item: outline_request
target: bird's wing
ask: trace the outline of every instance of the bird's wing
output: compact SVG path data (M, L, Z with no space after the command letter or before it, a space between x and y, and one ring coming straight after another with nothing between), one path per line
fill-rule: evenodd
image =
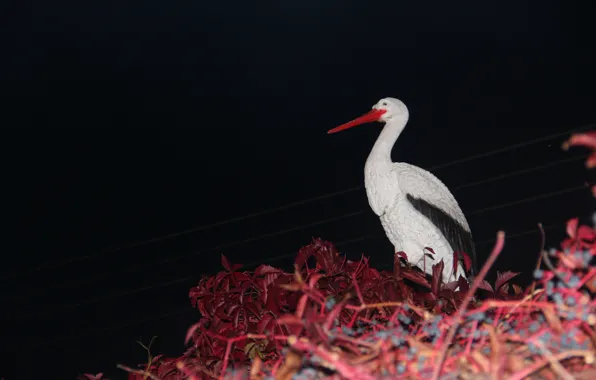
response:
M449 190L439 179L429 172L413 165L405 163L394 163L394 169L397 175L399 187L404 193L408 194L417 199L422 199L451 216L468 231L470 231L467 221L460 207L454 197Z
M437 178L429 172L412 165L403 163L396 163L394 169L397 175L400 188L406 195L408 200L416 210L426 217L438 228L454 250L466 252L472 260L473 272L476 262L475 251L469 226L463 213L456 200L446 186Z

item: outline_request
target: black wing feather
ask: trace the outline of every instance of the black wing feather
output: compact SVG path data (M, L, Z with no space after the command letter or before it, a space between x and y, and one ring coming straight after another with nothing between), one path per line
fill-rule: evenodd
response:
M476 255L471 232L467 231L462 225L444 211L423 199L417 198L407 193L407 199L415 209L430 220L441 232L455 251L463 251L471 258L472 262L471 274L474 275L476 271Z

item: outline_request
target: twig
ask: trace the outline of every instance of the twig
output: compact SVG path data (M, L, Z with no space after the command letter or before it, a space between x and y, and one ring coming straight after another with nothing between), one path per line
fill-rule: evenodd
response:
M352 277L352 281L356 291L359 300L362 305L365 304L361 291L356 278L356 276L353 272Z
M352 366L339 360L338 354L329 352L322 347L314 346L309 341L298 340L294 337L288 341L290 345L300 351L312 352L320 357L323 361L321 365L331 370L335 371L345 378L350 379L374 380L374 377L366 373L360 368Z
M153 363L153 357L151 354L150 349L153 342L156 337L157 336L153 336L148 345L144 345L141 341L136 341L147 351L148 357L148 361L143 380L146 380L149 374L149 370L151 367Z
M521 300L510 310L507 313L504 317L504 319L501 323L508 319L520 306L525 303L532 299L534 296L540 293L544 292L544 289L539 289L532 292L526 296ZM534 305L536 304L532 305L530 306L536 306Z
M550 363L547 359L544 359L510 376L508 380L521 380L528 377L533 373L539 370ZM553 358L558 361L568 359L574 357L584 357L584 359L588 357L593 358L594 354L593 352L585 350L569 350L553 355Z
M144 370L138 370L119 364L117 364L117 368L121 369L128 372L133 373L140 375L146 376L153 380L161 380L160 378Z
M463 315L465 312L473 296L481 283L496 260L503 248L505 232L500 230L497 234L497 240L492 252L488 259L483 266L478 276L474 280L463 301L455 317L454 323L451 327L449 331L440 353L438 362L433 373L432 380L438 380L439 376L441 372L448 349L454 337Z
M190 370L184 363L182 360L178 360L176 363L176 367L186 375L188 380L198 380L198 379Z
M229 358L233 344L239 341L250 339L270 339L272 338L278 340L288 340L289 337L281 335L282 336L276 335L272 337L262 334L247 334L239 336L233 338L229 338L218 336L214 334L214 336L227 342L226 349L224 356L224 359L221 372L219 378L221 380L223 380L229 363Z
M545 250L545 235L542 224L538 222L538 226L541 231L542 231L541 236L541 246L540 251L535 270L539 270L542 263L542 259L543 253ZM536 284L536 280L535 279L532 283L531 291L528 293L533 294L535 289Z
M546 347L538 340L534 340L532 343L536 345L544 355L551 365L553 370L561 377L565 380L574 380L574 377L566 371L560 363Z
M548 254L544 248L545 233L543 228L541 224L539 224L539 227L542 234L542 242L543 240L541 256L543 258L544 262L549 269L565 286L569 287L566 280L556 271L554 266L550 260L548 256Z

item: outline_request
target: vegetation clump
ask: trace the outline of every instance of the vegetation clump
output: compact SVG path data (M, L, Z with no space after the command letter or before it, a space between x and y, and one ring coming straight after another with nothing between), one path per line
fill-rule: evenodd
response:
M264 264L252 271L245 271L222 255L221 260L224 270L213 276L204 278L189 293L191 304L200 311L202 318L187 331L188 349L178 358L150 357L149 362L135 369L119 365L129 373L129 379L156 379L167 380L190 379L302 380L321 379L469 379L482 378L519 380L529 378L552 379L596 379L596 300L596 267L592 264L596 251L596 229L572 219L567 222L567 237L558 249L540 250L533 283L524 290L512 282L519 273L511 272L499 273L492 285L483 279L503 248L505 237L503 232L499 232L491 255L476 278L469 282L461 277L453 283L442 283L443 262L434 263L432 249L428 250L428 262L433 268L432 275L427 275L407 263L407 254L402 252L395 254L393 271L379 271L371 266L366 256L355 262L348 260L329 242L317 238L297 253L293 274ZM596 166L596 132L572 136L564 146L583 145L595 150L586 163L589 168ZM87 375L85 379L101 379L103 375ZM467 266L470 260L462 253Z

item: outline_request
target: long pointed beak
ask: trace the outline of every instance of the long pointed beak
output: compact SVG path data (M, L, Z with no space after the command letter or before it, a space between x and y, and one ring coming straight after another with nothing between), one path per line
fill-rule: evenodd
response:
M378 121L382 115L388 111L381 109L372 109L371 111L351 121L330 130L326 133L330 134L342 131L362 124Z

